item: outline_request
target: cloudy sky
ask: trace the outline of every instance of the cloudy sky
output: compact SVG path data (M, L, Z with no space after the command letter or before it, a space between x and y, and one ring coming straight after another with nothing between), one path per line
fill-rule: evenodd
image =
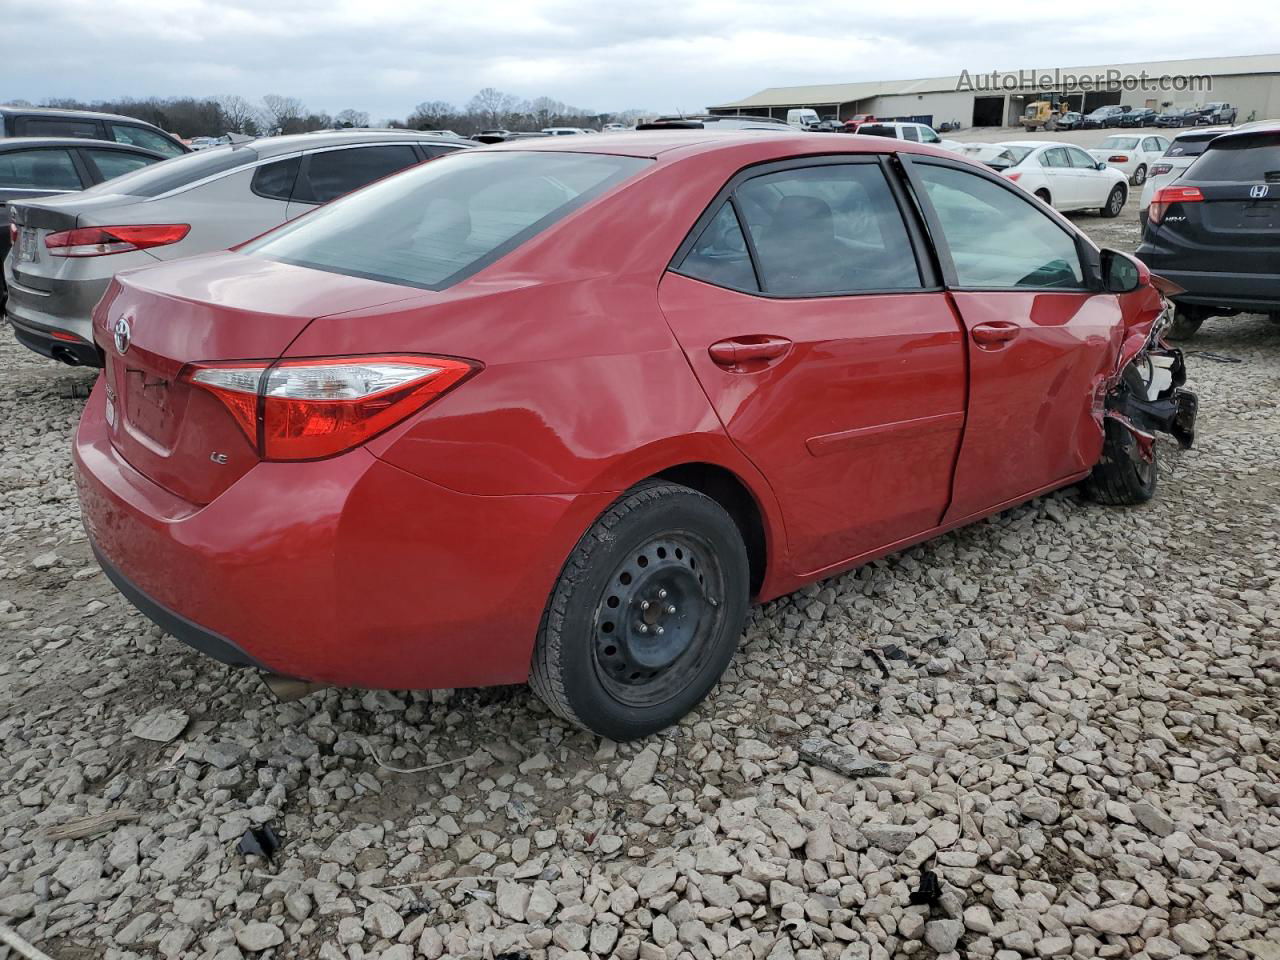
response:
M375 120L405 116L419 101L441 99L463 105L480 87L493 86L526 99L543 95L601 111L635 108L693 111L777 85L936 76L996 69L1045 68L1176 58L1280 52L1280 23L1271 0L1170 1L1155 3L887 2L855 4L841 0L523 0L59 0L52 3L0 0L6 38L0 81L0 100L234 93L255 99L268 92L300 97L314 110L366 109Z

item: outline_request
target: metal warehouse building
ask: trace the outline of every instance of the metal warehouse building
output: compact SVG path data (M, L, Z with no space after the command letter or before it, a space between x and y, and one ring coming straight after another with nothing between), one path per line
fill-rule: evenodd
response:
M1248 56L1148 62L1084 67L1032 69L921 79L769 88L739 101L709 107L712 114L770 116L786 120L787 110L808 106L824 117L835 115L844 120L855 114L869 114L884 119L913 120L937 126L948 121L959 126L1014 126L1028 103L1039 100L1067 101L1073 109L1089 111L1101 105L1122 104L1159 109L1195 106L1222 100L1238 107L1238 121L1280 117L1280 53Z

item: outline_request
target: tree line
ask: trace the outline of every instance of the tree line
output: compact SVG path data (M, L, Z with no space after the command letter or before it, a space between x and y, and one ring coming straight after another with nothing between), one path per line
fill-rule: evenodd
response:
M332 114L311 109L299 98L268 93L256 102L241 96L123 98L85 101L69 98L51 98L37 106L114 113L143 120L185 138L236 133L252 136L299 133L333 128L381 126L394 128L450 130L467 137L489 129L535 131L549 126L598 127L609 122L633 123L649 114L639 109L602 114L543 96L529 100L489 87L482 89L462 107L443 100L422 101L404 118L385 118L373 125L368 112L350 108ZM12 104L25 107L33 105L20 99Z

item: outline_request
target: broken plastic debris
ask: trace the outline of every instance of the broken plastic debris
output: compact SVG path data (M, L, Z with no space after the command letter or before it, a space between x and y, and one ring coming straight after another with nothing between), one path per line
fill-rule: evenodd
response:
M244 833L237 846L237 851L244 855L255 855L271 859L280 846L280 839L270 824L265 824L259 827L251 828Z
M822 738L810 738L801 741L798 748L799 758L850 778L873 776L884 776L888 774L887 764L860 754L853 749Z
M937 903L941 896L941 886L938 878L934 872L928 869L923 869L921 875L919 888L910 894L909 901L911 905L931 905Z

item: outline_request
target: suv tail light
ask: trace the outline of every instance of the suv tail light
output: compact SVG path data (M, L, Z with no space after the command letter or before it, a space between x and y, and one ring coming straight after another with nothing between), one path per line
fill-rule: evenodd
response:
M1170 173L1173 168L1171 164L1165 163L1156 163L1151 167L1150 176L1161 176Z
M1170 207L1175 204L1203 202L1204 197L1199 187L1166 186L1156 190L1151 201L1148 212L1149 222L1156 224L1161 223Z
M80 228L49 234L44 241L52 256L71 257L92 257L127 252L171 244L181 240L190 232L190 224L156 224L90 227Z
M210 392L223 403L264 460L308 460L329 457L358 446L431 403L479 369L479 365L457 359L402 355L392 355L198 365L189 366L182 377L194 386Z

